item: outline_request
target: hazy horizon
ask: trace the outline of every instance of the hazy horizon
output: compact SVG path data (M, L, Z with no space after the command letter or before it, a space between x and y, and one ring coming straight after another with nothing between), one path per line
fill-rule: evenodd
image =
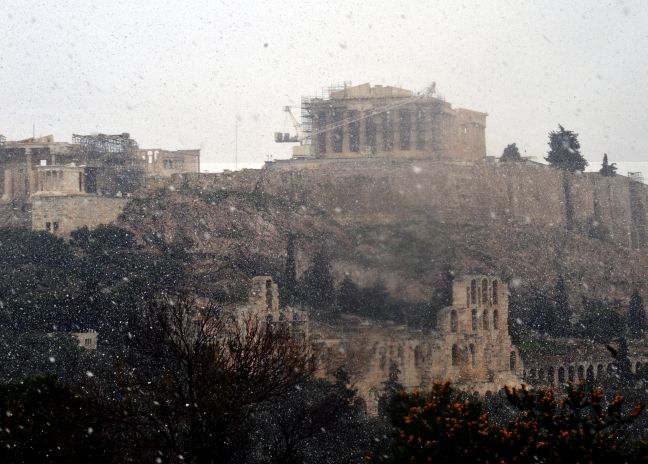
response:
M108 4L72 0L43 5L39 2L6 0L0 64L2 114L0 132L10 139L30 138L34 124L38 135L53 134L57 140L69 141L73 133L131 133L143 148L201 148L203 163L234 163L235 123L238 119L238 162L261 163L270 155L277 159L290 156L290 146L273 144L273 131L293 131L282 110L283 105L298 105L302 95L312 95L329 85L344 81L401 86L418 92L434 81L439 91L452 105L487 112L487 155L498 156L508 143L516 142L524 154L541 160L547 152L547 133L561 125L580 134L582 153L591 162L599 162L605 151L613 162L642 161L648 151L648 114L641 110L648 99L647 76L648 6L638 1L608 3L579 1L566 6L556 0L522 5L501 0L484 5L478 2L385 2L350 6L340 1L269 4L192 1L187 3L160 1L152 9L146 2L117 0Z

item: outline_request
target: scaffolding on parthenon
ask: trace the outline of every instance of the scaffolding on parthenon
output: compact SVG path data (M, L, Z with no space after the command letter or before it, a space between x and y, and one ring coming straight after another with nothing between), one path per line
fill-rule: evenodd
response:
M332 93L350 88L352 85L352 81L344 81L343 83L333 84L327 87L323 87L320 91L319 95L315 96L301 96L301 119L300 126L302 137L300 141L302 145L308 145L312 144L313 119L314 115L312 110L313 104L313 100L320 99L328 99Z

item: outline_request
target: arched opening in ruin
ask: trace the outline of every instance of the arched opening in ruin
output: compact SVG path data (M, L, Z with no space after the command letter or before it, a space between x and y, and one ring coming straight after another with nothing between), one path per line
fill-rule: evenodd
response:
M545 378L545 373L544 369L540 368L538 371L538 379L540 382L544 382Z
M590 383L594 381L594 369L592 365L591 365L587 368L586 375L586 380L589 384Z
M517 362L517 357L515 352L513 351L510 352L509 362L509 366L511 371L515 371Z
M477 302L477 285L476 280L473 279L471 282L470 291L470 304L476 304Z
M457 311L453 309L450 314L450 328L451 332L457 332L458 326L458 320Z
M497 330L499 325L499 320L498 311L496 308L493 312L493 329L496 330Z
M529 374L530 379L535 379L536 375L536 370L535 368L531 368Z
M597 367L597 369L596 378L600 380L602 377L604 373L604 369L602 364L598 364Z
M584 379L585 377L585 369L583 365L580 365L578 368L578 379L579 381Z
M575 370L573 366L569 366L568 369L568 380L569 382L573 382L575 379Z
M455 343L454 345L453 343L451 353L451 358L452 366L456 366L458 363L458 359L459 355L458 351L458 347Z
M613 367L611 363L608 363L606 368L606 372L608 376L612 375L613 373Z
M482 304L486 305L488 302L488 283L487 279L483 279L482 282Z
M484 310L483 317L483 328L484 330L488 330L489 328L489 315L488 310Z
M498 303L498 282L497 280L493 280L492 283L492 301L493 305L497 305Z
M469 347L470 356L471 362L471 366L474 367L475 365L475 356L476 352L474 344L470 344Z
M555 374L554 367L549 367L548 369L547 376L547 380L549 384L553 385L555 380Z
M560 383L564 383L565 381L565 371L564 367L560 366L558 370L558 380Z
M471 313L472 325L472 331L475 332L477 331L478 325L478 314L477 309L472 309Z
M636 362L635 367L635 373L639 373L640 370L642 366L641 362Z

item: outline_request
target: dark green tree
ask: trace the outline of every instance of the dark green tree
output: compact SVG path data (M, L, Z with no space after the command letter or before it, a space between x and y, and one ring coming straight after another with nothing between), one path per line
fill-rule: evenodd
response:
M616 175L617 167L616 168L616 163L609 164L608 162L608 158L606 153L604 153L604 155L601 169L599 171L602 176L608 177Z
M570 330L570 319L571 313L568 290L563 276L559 274L559 276L554 289L553 300L553 313L549 327L550 329L549 334L556 336L565 336L569 334Z
M295 303L295 294L297 286L296 269L295 246L295 236L291 233L288 237L286 249L286 259L282 287L284 296L282 299L289 307Z
M390 406L394 397L400 392L404 390L404 386L400 382L399 378L401 372L397 364L392 362L390 366L388 379L383 383L384 387L382 394L378 400L378 404L377 406L379 415L387 418L391 416L394 411L390 411Z
M507 145L508 146L504 150L500 159L500 161L507 162L516 162L523 161L516 143Z
M454 276L454 272L449 264L444 264L440 273L440 279L435 287L430 300L430 306L432 310L437 310L452 304L452 291Z
M330 268L330 261L326 252L323 248L316 252L312 260L311 265L305 273L301 287L301 297L303 302L317 310L322 309L327 310L331 308L335 301L335 291L333 279Z
M0 461L7 463L70 463L93 462L100 463L117 462L111 442L104 433L102 427L95 414L95 406L84 394L81 390L65 385L52 376L37 378L29 378L22 381L0 384Z
M343 384L317 379L304 382L285 394L263 404L261 410L254 418L255 428L252 441L255 445L255 452L264 457L260 462L271 464L288 463L317 464L361 462L365 452L369 449L375 447L374 439L376 435L375 425L380 419L368 417L365 413L364 405L353 388Z
M347 274L337 289L337 302L341 311L349 313L359 313L362 309L362 295L359 288Z
M377 279L371 287L362 290L362 310L365 315L375 319L390 320L400 319L401 314L397 312L398 308L395 306L390 294L383 280Z
M578 141L578 134L568 130L565 130L563 126L559 124L558 131L549 132L549 145L550 149L545 160L555 167L569 172L583 171L588 164L584 157L580 154L580 145Z
M625 323L624 319L618 310L619 305L613 302L612 303L597 299L590 299L583 296L583 316L580 322L580 335L584 338L592 339L600 343L606 343L613 339L623 336L625 328Z
M638 290L634 290L631 296L628 311L628 317L627 321L630 334L636 337L641 335L646 328L647 323L643 300Z

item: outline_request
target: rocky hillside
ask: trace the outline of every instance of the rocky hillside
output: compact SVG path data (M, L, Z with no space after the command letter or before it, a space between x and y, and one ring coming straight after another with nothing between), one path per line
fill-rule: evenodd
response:
M564 174L547 168L436 164L420 165L405 164L291 172L263 170L216 175L212 174L177 176L168 184L151 190L147 196L131 202L120 222L139 235L160 234L167 242L184 235L193 241L192 251L206 269L235 264L250 272L265 272L280 276L288 234L297 236L299 273L304 271L315 250L323 246L329 251L337 280L348 274L361 286L370 286L380 278L394 296L413 302L426 301L440 281L444 267L459 273L492 273L509 280L514 290L552 288L559 273L564 274L576 307L581 295L626 301L635 285L648 297L648 287L641 277L648 267L648 256L636 239L641 221L631 216L632 207L622 196L628 180L620 176L601 186L605 179ZM601 227L601 234L591 234L592 221ZM566 189L574 193L574 198L566 198ZM572 210L569 217L565 216L566 204Z

